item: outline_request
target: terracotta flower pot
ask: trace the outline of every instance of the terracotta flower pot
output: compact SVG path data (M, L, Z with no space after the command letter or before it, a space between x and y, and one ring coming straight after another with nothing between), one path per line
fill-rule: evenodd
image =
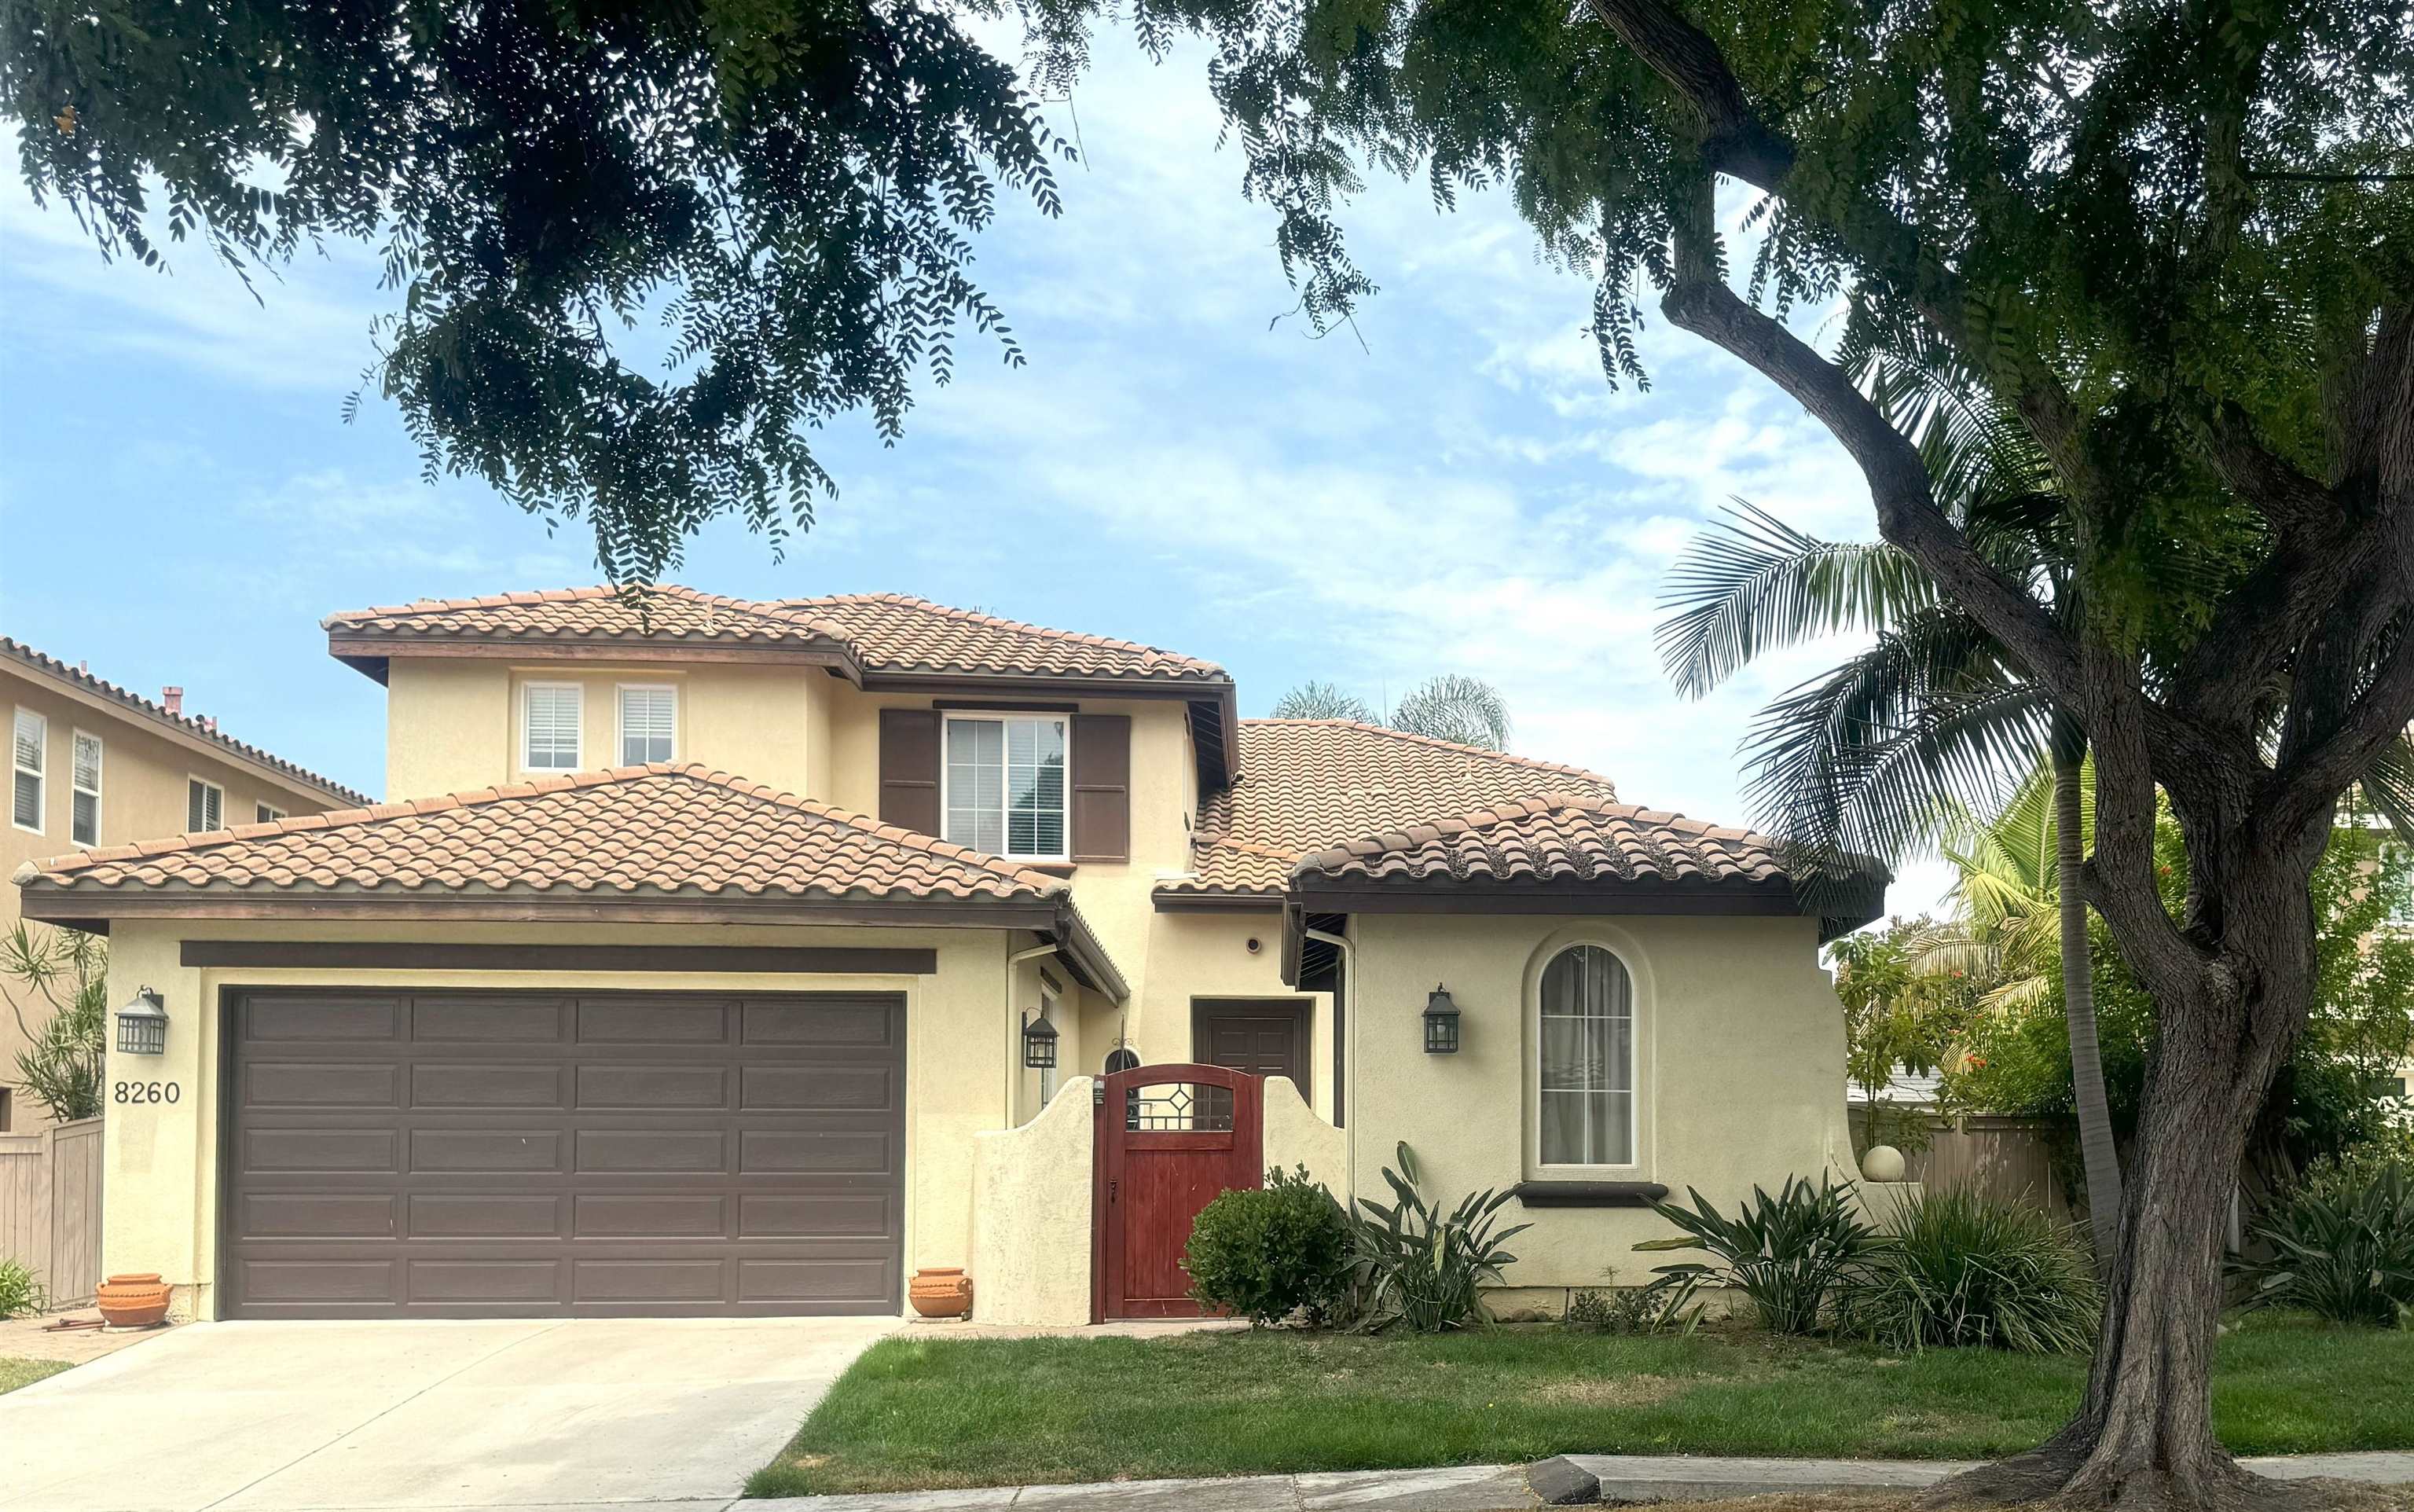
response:
M966 1315L972 1304L973 1283L960 1267L925 1267L918 1270L909 1288L909 1300L918 1314L927 1318L952 1318Z
M96 1303L106 1324L115 1327L148 1327L166 1320L173 1288L162 1282L159 1273L127 1273L112 1275L96 1290Z

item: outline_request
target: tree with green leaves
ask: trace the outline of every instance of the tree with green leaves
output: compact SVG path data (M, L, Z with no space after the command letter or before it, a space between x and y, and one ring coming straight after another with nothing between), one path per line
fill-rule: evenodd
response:
M1839 442L1869 485L1879 531L2011 655L2085 737L2098 773L2095 846L2074 878L2155 1004L2157 1034L2099 1346L2080 1409L2048 1445L1944 1489L1945 1497L2058 1496L2066 1505L2307 1505L2242 1472L2212 1434L2209 1378L2229 1175L2315 1001L2313 874L2349 786L2414 812L2414 13L2348 1L1875 6L1835 0L1591 0L1563 8L1450 7L1439 0L1152 0L1130 17L1143 46L1197 34L1215 53L1208 80L1307 320L1329 328L1376 292L1342 232L1365 172L1422 174L1443 207L1469 188L1505 185L1548 254L1598 277L1591 317L1608 379L1640 383L1642 303L1789 395ZM433 466L472 469L534 509L591 511L607 571L644 577L706 516L734 508L767 531L798 518L822 480L802 438L815 422L866 404L893 431L916 375L944 373L958 330L1000 328L965 270L973 234L1006 191L1053 208L1052 153L1023 82L963 28L991 0L837 10L776 0L637 4L22 0L0 12L0 80L28 182L130 250L156 193L169 230L239 260L275 260L326 235L371 238L386 252L396 308L372 378L401 404ZM1916 446L1855 376L1873 366L1988 394L2047 457L2074 547L2076 617L1996 565L1940 502ZM1024 0L1032 86L1053 92L1076 78L1110 13L1095 0ZM2153 635L2150 568L2176 542L2209 564L2179 635ZM670 371L645 377L610 339L614 322L652 304L673 319ZM2191 890L2175 916L2153 886L2156 792L2183 836ZM1835 352L1802 334L1833 307Z
M1273 708L1273 718L1351 720L1489 750L1505 750L1512 726L1505 696L1490 682L1469 675L1446 673L1435 675L1408 692L1389 715L1379 715L1363 699L1331 681L1308 681L1288 690Z
M76 930L38 928L20 921L0 941L0 993L27 1044L16 1056L17 1085L62 1122L96 1117L103 1112L101 1090L108 1018L106 977L107 946L102 937Z
M1889 920L1882 930L1857 932L1839 938L1828 949L1837 992L1844 1014L1848 1082L1862 1094L1863 1146L1891 1143L1911 1151L1926 1146L1926 1106L1884 1122L1882 1113L1898 1068L1917 1075L1940 1071L1948 1062L1981 1006L1987 982L1959 968L1934 968L1935 940L1953 932L1953 926L1923 917Z

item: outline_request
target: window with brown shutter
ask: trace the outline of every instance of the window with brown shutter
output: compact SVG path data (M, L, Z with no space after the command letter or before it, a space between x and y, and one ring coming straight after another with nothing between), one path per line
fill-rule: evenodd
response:
M937 836L940 832L940 714L935 709L883 709L879 718L879 819L925 835Z
M1130 718L1125 715L1080 714L1074 716L1072 861L1124 863L1130 859Z

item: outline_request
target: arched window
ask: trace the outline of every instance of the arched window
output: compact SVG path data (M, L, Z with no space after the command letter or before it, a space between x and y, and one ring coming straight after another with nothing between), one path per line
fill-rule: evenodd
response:
M1140 1058L1135 1052L1126 1047L1119 1045L1108 1053L1103 1064L1104 1073L1110 1075L1135 1069L1140 1064Z
M1542 1165L1616 1166L1634 1163L1634 1024L1632 981L1624 965L1614 952L1598 945L1576 945L1552 958L1542 976L1537 1042L1538 1157Z

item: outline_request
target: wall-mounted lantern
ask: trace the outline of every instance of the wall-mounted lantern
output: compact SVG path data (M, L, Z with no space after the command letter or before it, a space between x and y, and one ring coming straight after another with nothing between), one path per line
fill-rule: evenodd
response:
M164 1053L168 1023L161 996L146 985L117 1013L118 1049L122 1054L157 1055Z
M1456 1054L1460 1047L1460 1011L1447 990L1438 983L1430 996L1423 1015L1424 1041L1424 1049L1427 1054Z
M1044 1008L1036 1016L1025 1018L1022 1030L1024 1067L1036 1070L1049 1070L1056 1067L1059 1032L1047 1018Z

